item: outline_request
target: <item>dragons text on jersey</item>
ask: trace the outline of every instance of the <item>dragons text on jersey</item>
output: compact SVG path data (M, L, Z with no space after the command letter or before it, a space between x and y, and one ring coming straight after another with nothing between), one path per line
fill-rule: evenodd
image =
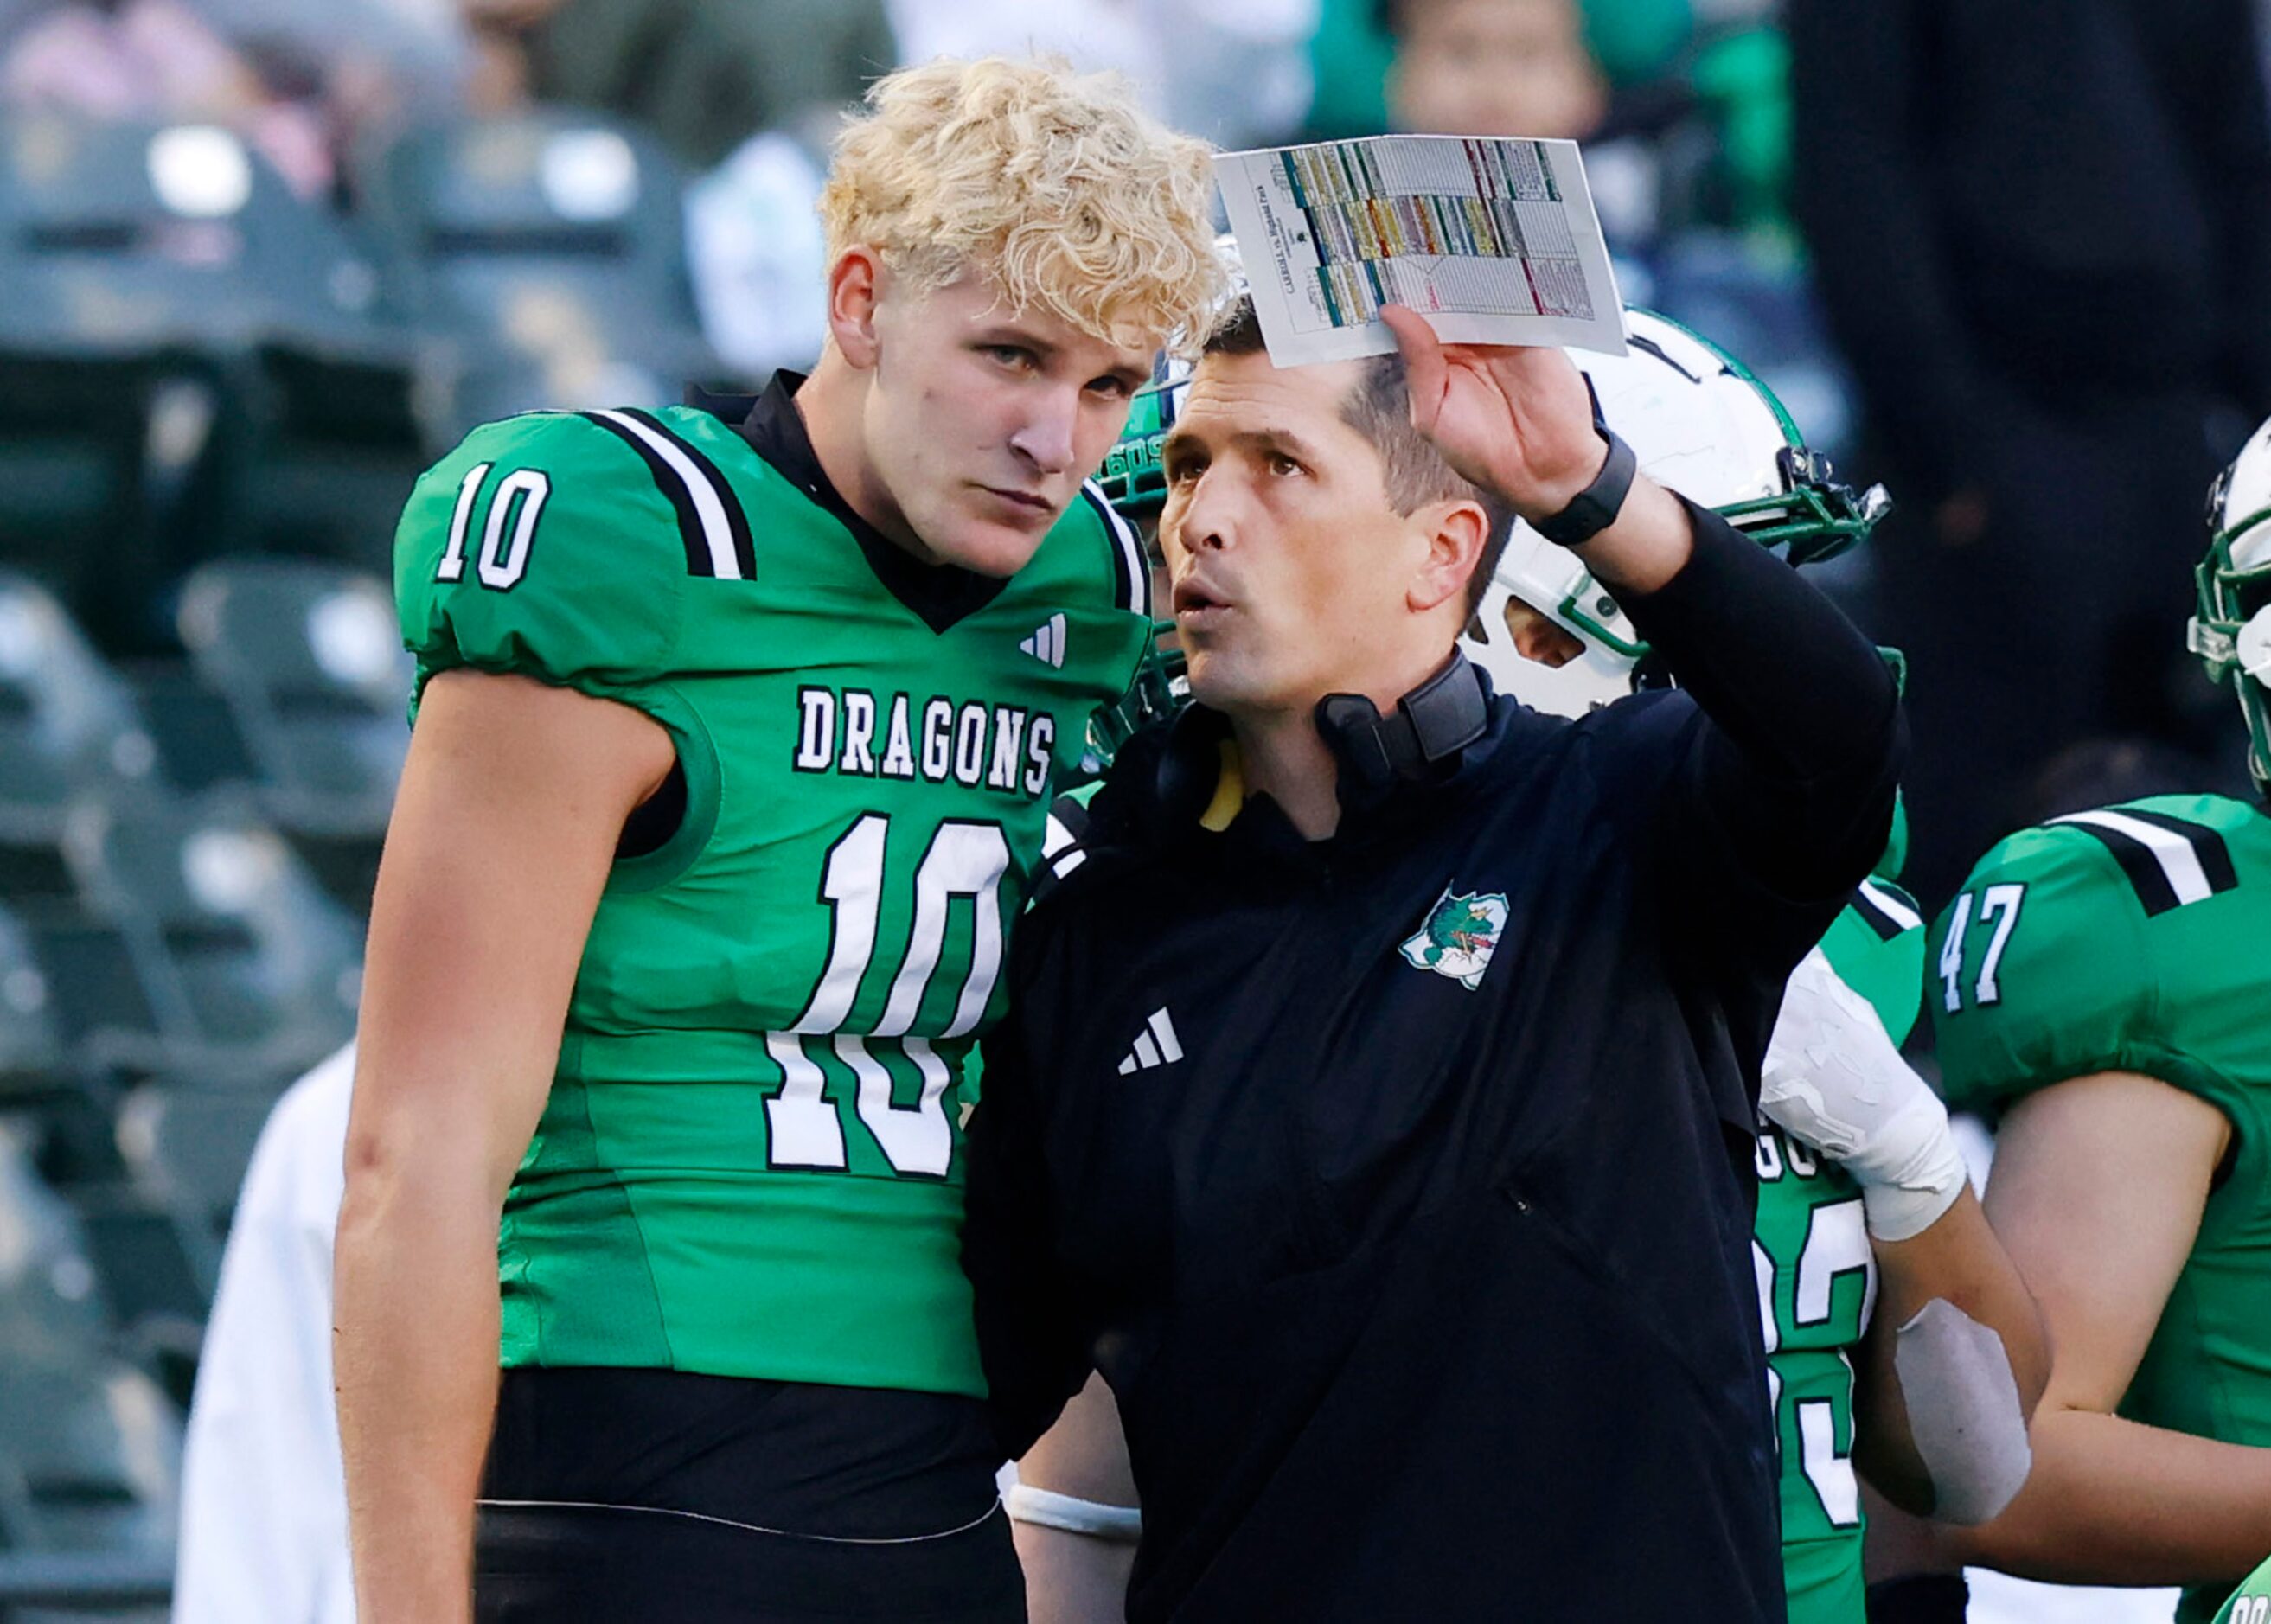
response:
M1004 949L1039 862L1051 786L1076 767L1088 717L1122 695L1150 635L1142 560L1131 536L1091 493L1076 503L1013 578L922 563L859 520L820 471L787 387L778 383L739 426L704 411L533 413L483 427L420 481L397 542L397 596L421 682L453 667L523 674L638 708L669 731L686 791L678 826L653 849L618 859L591 927L543 1118L505 1202L499 1245L506 1366L607 1366L973 1395L983 1393L958 1255L961 1106L972 1047L1000 1010ZM1061 626L1054 664L1021 648L1039 623Z
M868 689L807 686L798 689L799 723L793 767L799 773L829 773L940 784L949 780L1031 801L1049 790L1054 768L1055 717L1016 704L938 697L918 700L904 691L883 696Z

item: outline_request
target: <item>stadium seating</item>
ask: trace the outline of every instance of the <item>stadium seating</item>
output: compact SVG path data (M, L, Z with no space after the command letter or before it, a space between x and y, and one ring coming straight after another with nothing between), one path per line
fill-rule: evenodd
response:
M135 1089L119 1107L117 1127L119 1144L137 1188L174 1211L204 1219L218 1240L225 1233L253 1147L279 1091L271 1083L240 1077L203 1078L175 1076L153 1080Z
M121 1361L48 1363L26 1360L14 1363L0 1389L0 1533L13 1548L49 1551L167 1552L171 1546L179 1477L180 1423L171 1404L152 1379Z
M380 581L336 567L301 561L242 559L217 562L200 570L186 585L179 614L182 639L205 682L223 697L257 764L263 810L287 829L320 835L375 837L383 831L408 742L403 713L412 671L400 641L391 595Z
M124 1355L134 1339L119 1334L111 1300L79 1216L41 1185L19 1130L0 1125L0 1324L5 1372L0 1374L0 1616L19 1624L67 1616L84 1619L90 1601L130 1602L163 1592L178 1494L181 1439L178 1404L153 1375ZM74 1612L52 1614L12 1605L18 1598L71 1600Z
M374 237L383 244L386 285L409 317L432 333L457 336L461 355L449 413L450 430L523 409L673 402L683 381L712 373L716 365L700 335L683 248L683 179L674 160L647 135L598 115L547 109L516 118L414 130L367 160L359 175Z
M9 1354L54 1365L92 1357L102 1350L113 1324L80 1221L71 1207L42 1181L34 1165L30 1133L20 1125L0 1121L0 1233L7 1241L0 1249L0 1344Z
M110 1041L98 1033L127 1032L145 1024L140 1017L124 1014L108 995L115 984L98 966L105 948L100 927L90 935L76 908L78 888L61 849L71 809L76 803L148 793L157 756L129 689L103 661L53 596L22 576L0 571L0 897L24 912L19 921L46 974L48 1002L40 1017L58 1025L66 1044Z
M24 843L56 833L72 800L146 781L155 763L155 747L137 715L130 693L96 652L53 596L23 576L0 570L0 841Z
M212 367L188 354L101 354L63 343L53 353L25 348L0 338L0 562L34 574L111 648L147 647L159 635L161 620L153 598L166 573L168 547L206 534L213 494L205 453L220 384ZM17 304L19 293L0 278L0 309Z
M63 1063L64 1049L55 1008L56 998L48 975L37 953L31 933L13 912L0 904L0 1099L12 1098L20 1091L40 1092Z
M184 588L177 622L195 673L169 697L184 722L183 753L235 747L235 776L254 786L263 813L284 831L326 890L358 915L367 913L394 789L408 742L404 714L411 673L385 585L375 577L308 560L220 560L197 571ZM208 697L222 704L223 715L197 719L188 713Z
M404 336L347 340L302 336L259 344L238 373L216 443L218 527L213 541L199 553L254 551L330 557L383 574L389 565L395 519L411 485L436 450L422 403L438 389L417 346Z
M360 942L353 920L325 894L285 842L231 798L194 802L153 801L131 808L130 815L93 802L75 808L66 832L64 852L90 913L119 930L153 1015L166 1063L275 1069L309 1063L337 1047L353 1028Z
M216 127L86 123L45 111L0 115L0 556L43 572L110 647L148 647L163 640L156 598L166 582L220 545L263 546L279 530L369 561L383 557L384 534L371 532L376 482L395 490L421 461L407 338L376 321L376 272L324 213L301 204L238 137Z
M0 337L49 348L58 341L111 354L175 344L205 349L232 342L242 348L280 333L349 339L375 337L376 276L345 232L290 196L280 179L238 137L219 127L89 122L45 111L16 111L0 120L0 237L7 245L0 268Z
M145 1069L163 1065L168 1053L164 1028L144 983L135 953L123 930L67 903L42 907L26 927L50 995L56 1027L77 1075L102 1075L115 1069Z
M159 777L176 794L194 796L226 785L253 783L259 772L226 699L203 681L190 663L175 659L121 662L120 673L132 690L139 715L157 749Z
M70 1200L98 1277L116 1346L187 1404L202 1327L218 1278L220 1247L205 1214L143 1192L128 1181L71 1187Z

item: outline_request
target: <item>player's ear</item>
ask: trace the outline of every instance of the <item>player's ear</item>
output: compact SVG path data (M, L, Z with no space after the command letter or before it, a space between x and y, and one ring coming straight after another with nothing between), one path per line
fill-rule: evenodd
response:
M865 370L875 365L878 354L875 317L884 272L879 256L867 244L853 244L838 256L830 272L827 286L829 326L832 341L852 366Z
M1489 520L1480 504L1469 499L1429 503L1412 515L1413 522L1422 527L1426 544L1407 590L1407 606L1416 613L1426 613L1455 598L1463 600L1471 573L1479 567Z

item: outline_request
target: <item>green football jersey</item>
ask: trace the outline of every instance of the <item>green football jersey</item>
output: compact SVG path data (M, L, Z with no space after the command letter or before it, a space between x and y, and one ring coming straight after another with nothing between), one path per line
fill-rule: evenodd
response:
M1000 1011L1005 940L1030 889L1054 785L1078 762L1091 714L1122 695L1150 632L1141 548L1091 486L1007 583L922 565L853 518L823 482L788 399L776 390L769 462L741 429L704 412L532 413L482 427L419 481L398 532L395 589L420 684L452 667L524 674L637 707L669 731L686 785L684 816L659 849L618 860L591 925L545 1112L505 1202L499 1248L505 1366L615 1366L982 1396L968 1287L959 1266L961 1083L970 1048Z
M1858 1184L1843 1169L1771 1124L1761 1123L1757 1146L1758 1203L1753 1250L1768 1355L1769 1382L1779 1446L1783 1563L1790 1624L1863 1624L1866 1605L1862 1565L1864 1521L1853 1465L1855 1375L1851 1355L1868 1327L1878 1284ZM1922 919L1904 892L1873 878L1864 883L1822 940L1823 951L1842 979L1870 1002L1895 1043L1903 1041L1917 1018L1925 935Z
M2240 1586L2215 1616L2214 1624L2271 1624L2271 1559L2267 1559Z
M1934 927L1932 971L1925 979L1949 1104L1990 1114L2028 1092L2081 1076L2117 1069L2149 1075L2217 1106L2232 1126L2232 1164L2208 1199L2199 1233L2119 1412L2140 1422L2233 1442L2271 1447L2271 817L2242 802L2209 795L2171 795L2066 816L2010 836L1985 855ZM2180 1619L2208 1620L2219 1596L2195 1590L2186 1595Z

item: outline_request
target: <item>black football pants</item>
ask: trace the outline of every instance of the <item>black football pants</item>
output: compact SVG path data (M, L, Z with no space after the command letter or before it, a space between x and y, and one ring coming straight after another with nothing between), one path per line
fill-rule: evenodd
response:
M838 1624L851 1620L903 1620L906 1624L1024 1624L1024 1583L1006 1516L1000 1509L964 1530L918 1539L884 1542L832 1541L769 1532L682 1514L602 1507L482 1505L476 1542L475 1613L476 1624Z
M910 1624L1024 1624L1024 1583L994 1480L998 1455L980 1401L952 1396L629 1369L516 1369L503 1373L476 1529L475 1613L481 1624L821 1624L841 1620L906 1620Z

